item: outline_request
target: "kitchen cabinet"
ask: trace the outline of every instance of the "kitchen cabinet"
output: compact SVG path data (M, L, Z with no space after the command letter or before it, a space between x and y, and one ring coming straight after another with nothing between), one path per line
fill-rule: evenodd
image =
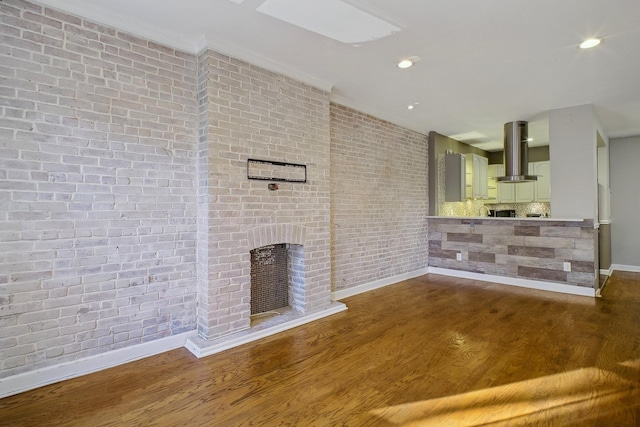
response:
M498 167L503 165L492 164L488 166L488 176L487 178L488 186L487 190L488 194L488 199L487 199L489 203L498 203L498 188L497 177L500 176L499 173Z
M540 202L550 202L550 161L542 161L540 162L533 162L533 174L537 175L538 177L534 187L534 200Z
M534 196L535 182L523 182L515 184L515 203L526 203L534 201ZM533 167L531 163L529 163L528 168L528 173L532 174Z
M445 178L445 202L460 202L465 200L466 196L466 160L464 155L460 154L446 154L444 162Z
M488 159L484 157L475 154L465 155L466 159L466 195L467 199L488 199Z
M502 182L497 182L497 195L499 203L515 203L515 184L506 183ZM504 165L500 164L496 165L497 177L504 176Z
M538 175L538 180L533 182L510 183L498 182L497 185L498 190L497 195L499 203L517 203L546 202L550 202L550 165L549 161L529 163L528 173L534 175ZM503 165L496 165L497 176L504 176L504 169Z
M523 203L532 202L534 199L534 182L529 182L513 183L497 182L498 192L498 203ZM504 176L504 165L497 165L498 176ZM529 165L529 169L531 170L531 165Z

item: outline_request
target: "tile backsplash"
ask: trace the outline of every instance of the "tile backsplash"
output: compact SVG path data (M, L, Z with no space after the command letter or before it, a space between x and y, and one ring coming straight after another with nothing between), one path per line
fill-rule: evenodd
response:
M471 217L486 216L486 211L481 207L485 206L492 210L507 210L512 209L516 211L516 217L525 217L529 214L538 214L549 217L550 211L550 202L544 202L523 203L501 204L489 204L482 200L469 200L462 202L445 202L439 204L438 216L451 217Z
M548 217L550 214L550 202L533 202L531 203L522 203L500 204L484 204L490 209L501 210L512 209L516 211L516 217L525 217L529 214L540 214Z

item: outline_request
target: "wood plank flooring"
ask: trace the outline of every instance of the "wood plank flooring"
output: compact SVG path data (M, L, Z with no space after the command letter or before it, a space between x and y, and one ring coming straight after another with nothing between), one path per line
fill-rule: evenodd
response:
M0 400L0 426L475 426L639 426L640 320L640 274L616 272L609 280L601 298L596 299L541 292L476 281L428 275L346 299L347 311L232 350L197 360L185 348Z

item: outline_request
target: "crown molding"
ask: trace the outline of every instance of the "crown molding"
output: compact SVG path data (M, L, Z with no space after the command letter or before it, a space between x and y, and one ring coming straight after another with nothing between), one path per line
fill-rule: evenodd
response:
M182 35L144 25L135 20L130 20L111 12L106 13L102 10L79 0L34 0L35 3L54 8L62 12L125 32L142 38L177 50L196 55L207 49L215 51L282 75L286 76L324 91L331 93L334 84L256 53L227 42L210 40L202 34L195 38L186 38ZM69 8L73 8L74 12L68 12Z
M205 50L209 49L217 52L251 64L269 71L289 77L293 79L329 93L331 93L333 87L332 83L291 67L249 50L227 42L210 40L203 36L197 43L198 50L198 54Z

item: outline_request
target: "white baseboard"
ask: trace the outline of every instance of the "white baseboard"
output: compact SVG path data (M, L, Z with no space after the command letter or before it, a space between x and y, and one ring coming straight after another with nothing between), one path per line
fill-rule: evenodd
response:
M568 285L562 283L552 282L546 282L534 280L508 277L477 273L436 267L429 267L429 273L438 274L455 277L471 279L527 288L577 295L583 296L596 297L596 289L584 287Z
M600 269L599 272L601 275L610 276L613 272L613 268L611 267L608 269Z
M429 268L425 268L394 276L368 283L337 291L332 292L332 300L337 301L352 296L397 283L401 281L406 280L427 274L429 273Z
M610 269L612 272L615 271L638 272L640 272L640 266L626 265L616 264L612 264L611 268Z
M68 362L23 373L0 379L0 398L9 396L40 387L99 371L151 356L185 346L187 339L195 334L195 330L188 332L139 344Z
M347 310L347 305L337 302L332 302L328 308L321 309L297 316L288 321L268 327L264 329L252 331L251 329L222 337L218 339L210 341L205 340L196 336L190 337L186 340L185 347L198 358L205 357L232 348L270 336L337 313Z

